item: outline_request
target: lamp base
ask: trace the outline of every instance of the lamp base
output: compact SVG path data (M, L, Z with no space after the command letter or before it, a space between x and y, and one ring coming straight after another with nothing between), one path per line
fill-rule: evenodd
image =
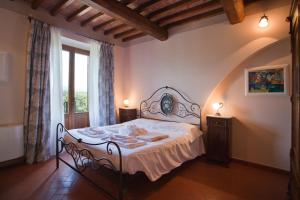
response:
M218 112L214 114L216 115L214 116L220 116L222 115Z

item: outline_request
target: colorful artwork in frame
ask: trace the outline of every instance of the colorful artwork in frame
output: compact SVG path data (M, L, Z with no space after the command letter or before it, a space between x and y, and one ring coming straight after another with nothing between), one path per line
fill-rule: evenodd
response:
M283 94L287 94L288 85L287 67L288 65L284 64L286 65L266 66L247 69L245 71L245 85L246 95L264 95Z

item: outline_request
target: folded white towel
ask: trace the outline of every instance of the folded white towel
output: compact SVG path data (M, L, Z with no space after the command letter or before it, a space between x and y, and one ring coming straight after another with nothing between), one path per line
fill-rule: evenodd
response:
M112 141L120 142L125 143L136 143L139 141L137 139L131 138L121 138L113 136L111 136L110 139Z
M124 148L131 149L146 145L147 143L144 141L138 140L131 136L126 136L115 135L108 137L102 139L105 141L111 141L117 143L120 147Z
M119 134L123 135L132 136L136 136L143 135L147 134L147 130L143 128L140 128L135 125L126 125L122 127L119 130Z
M135 137L134 136L130 136L117 134L113 134L113 136L119 139L135 139Z
M90 128L87 128L83 129L79 129L78 132L84 135L91 137L97 138L105 136L106 134L104 130L98 130L96 131Z
M146 142L142 141L141 142L133 143L125 144L127 143L118 143L120 146L121 147L129 149L131 149L146 145Z
M144 141L153 142L161 140L169 137L169 135L157 133L150 133L146 135L137 136L136 138Z

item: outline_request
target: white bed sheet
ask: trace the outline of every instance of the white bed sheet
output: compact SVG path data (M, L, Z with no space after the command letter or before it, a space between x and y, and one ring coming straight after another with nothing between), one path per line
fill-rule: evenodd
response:
M202 138L202 133L197 126L185 123L169 122L146 119L137 119L135 120L110 126L103 127L104 130L114 132L118 132L119 127L129 124L134 124L139 127L144 128L149 131L157 132L169 135L169 138L154 142L148 142L147 145L131 149L121 148L122 158L123 172L131 174L135 174L137 172L144 172L150 181L155 181L160 178L164 174L168 173L173 169L179 166L186 161L193 159L205 153L204 144ZM95 146L91 145L87 145L80 143L82 144L77 144L83 148L87 148L97 157L106 156L111 160L117 168L119 165L119 160L116 148L112 144L113 155L107 156L106 152L106 145L99 145ZM102 142L102 140L84 135L78 132L78 129L74 129L69 132L77 138L80 138L84 141L90 143L97 143ZM67 134L64 136L65 142L76 142L72 137Z

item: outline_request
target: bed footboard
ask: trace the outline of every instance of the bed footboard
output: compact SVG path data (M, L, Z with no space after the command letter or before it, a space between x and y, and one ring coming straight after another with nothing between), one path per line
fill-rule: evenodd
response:
M59 123L56 130L56 168L59 168L59 161L61 161L74 170L94 185L100 189L113 199L118 199L123 200L123 181L122 160L122 155L121 150L118 144L114 142L110 141L99 143L93 143L95 144L84 142L81 138L77 138L70 133L64 126L63 124ZM114 172L119 176L118 191L118 195L114 195L94 182L93 180L83 174L83 172L88 168L92 168L90 169L97 170L101 168L101 167L105 167L110 169ZM73 138L80 144L85 144L94 146L95 145L106 145L106 152L107 157L104 156L102 157L95 157L92 152L85 148L81 148L76 144L72 142L66 142L63 137L64 134L69 134ZM63 159L60 155L63 151L63 150L72 157L74 162L74 166L69 163ZM118 157L118 166L115 165L108 157L115 153ZM113 148L117 150L113 153Z

